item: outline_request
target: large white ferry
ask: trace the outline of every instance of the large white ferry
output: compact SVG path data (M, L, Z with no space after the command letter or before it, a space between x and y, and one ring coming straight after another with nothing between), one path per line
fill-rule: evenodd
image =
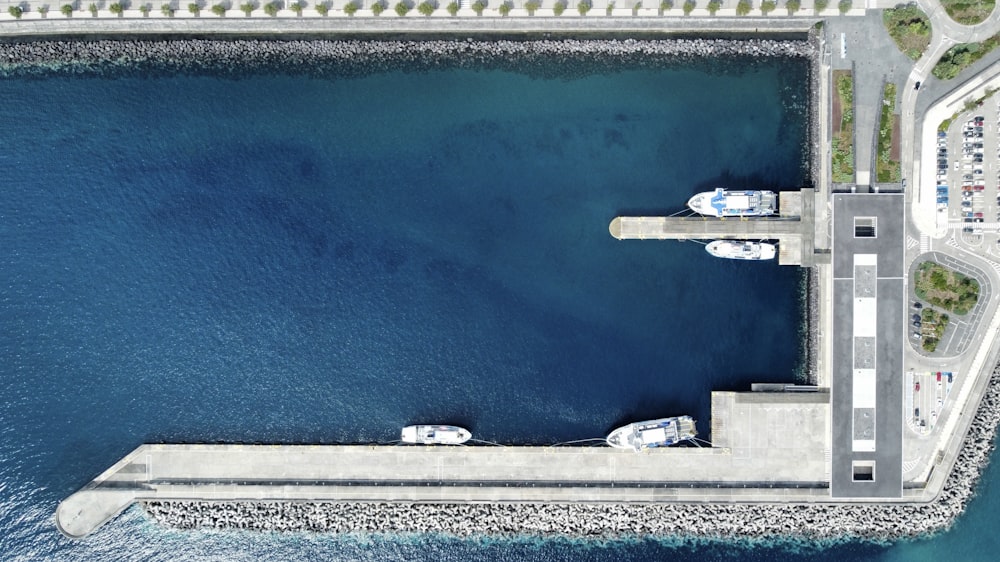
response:
M433 445L431 444L452 445L457 445L467 442L471 437L471 433L467 430L460 427L445 425L411 425L403 428L401 434L402 443Z
M612 447L624 449L631 449L637 452L650 448L664 447L695 438L697 434L695 420L689 416L681 416L634 423L616 429L607 437L606 442Z
M720 217L765 216L774 214L776 210L776 194L771 191L740 191L718 188L713 191L698 193L688 201L689 208L699 214Z
M776 245L771 243L735 240L716 240L706 245L706 251L713 256L721 258L745 260L770 260L775 258L777 251Z

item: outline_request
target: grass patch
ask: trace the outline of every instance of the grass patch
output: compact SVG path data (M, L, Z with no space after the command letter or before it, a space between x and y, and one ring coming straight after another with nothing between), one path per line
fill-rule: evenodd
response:
M849 183L854 181L854 152L853 77L851 71L843 70L838 70L833 73L835 89L832 140L832 181L839 183Z
M883 23L892 38L900 50L913 60L918 60L929 45L931 37L931 27L929 19L923 11L915 4L911 4L892 9L883 10Z
M995 5L995 0L941 0L941 3L950 17L955 21L962 24L969 25L977 24L985 21L993 10Z
M921 314L921 328L920 332L922 339L922 347L926 352L931 352L935 351L938 344L943 337L950 319L948 315L929 308L924 308Z
M915 292L919 298L934 305L959 315L966 315L977 303L980 289L979 282L972 278L959 273L933 262L927 261L919 265L915 274Z
M948 80L957 76L960 72L986 55L1000 44L1000 34L997 34L980 43L966 43L953 46L943 55L932 70L932 74L939 79Z
M895 137L898 130L898 115L894 115L897 86L893 83L887 83L884 88L879 126L876 163L876 181L885 183L900 181L900 162L893 158L893 144L898 141Z

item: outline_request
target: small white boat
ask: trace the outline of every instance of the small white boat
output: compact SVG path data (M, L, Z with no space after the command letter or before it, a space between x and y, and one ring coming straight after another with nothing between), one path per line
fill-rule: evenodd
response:
M695 421L689 416L681 416L634 423L616 429L607 437L606 441L612 448L631 449L637 452L650 448L666 447L684 441L694 439L697 434Z
M721 258L747 260L770 260L775 258L777 251L776 245L771 243L734 240L716 240L706 245L706 251L713 256Z
M433 445L457 445L467 442L471 437L471 433L467 430L461 427L445 425L411 425L403 428L401 434L401 439L402 443Z

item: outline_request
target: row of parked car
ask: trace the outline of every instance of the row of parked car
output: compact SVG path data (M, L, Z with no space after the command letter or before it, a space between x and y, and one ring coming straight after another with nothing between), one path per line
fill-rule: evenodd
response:
M970 233L978 231L977 224L985 221L985 176L983 168L985 120L984 116L975 116L964 124L962 131L963 138L961 159L954 161L953 171L958 173L961 186L961 217L964 223L963 232ZM947 133L940 131L938 139L938 165L937 202L939 211L947 212L949 201ZM996 219L1000 222L1000 210ZM998 195L998 206L1000 206L1000 195Z

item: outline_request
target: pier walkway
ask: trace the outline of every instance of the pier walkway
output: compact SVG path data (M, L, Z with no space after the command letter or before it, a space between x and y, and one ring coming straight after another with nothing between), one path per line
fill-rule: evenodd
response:
M220 501L310 501L454 503L475 502L705 502L829 502L829 393L717 392L713 394L712 437L725 446L665 448L639 453L603 447L453 447L399 446L143 444L58 506L56 524L66 536L83 538L136 501L173 500Z
M610 235L620 240L636 239L645 240L707 240L722 239L767 240L778 241L778 262L783 265L799 265L805 267L828 262L829 255L815 254L815 190L804 189L800 192L779 192L779 216L773 217L718 218L697 215L680 217L620 216L613 219L609 226Z

